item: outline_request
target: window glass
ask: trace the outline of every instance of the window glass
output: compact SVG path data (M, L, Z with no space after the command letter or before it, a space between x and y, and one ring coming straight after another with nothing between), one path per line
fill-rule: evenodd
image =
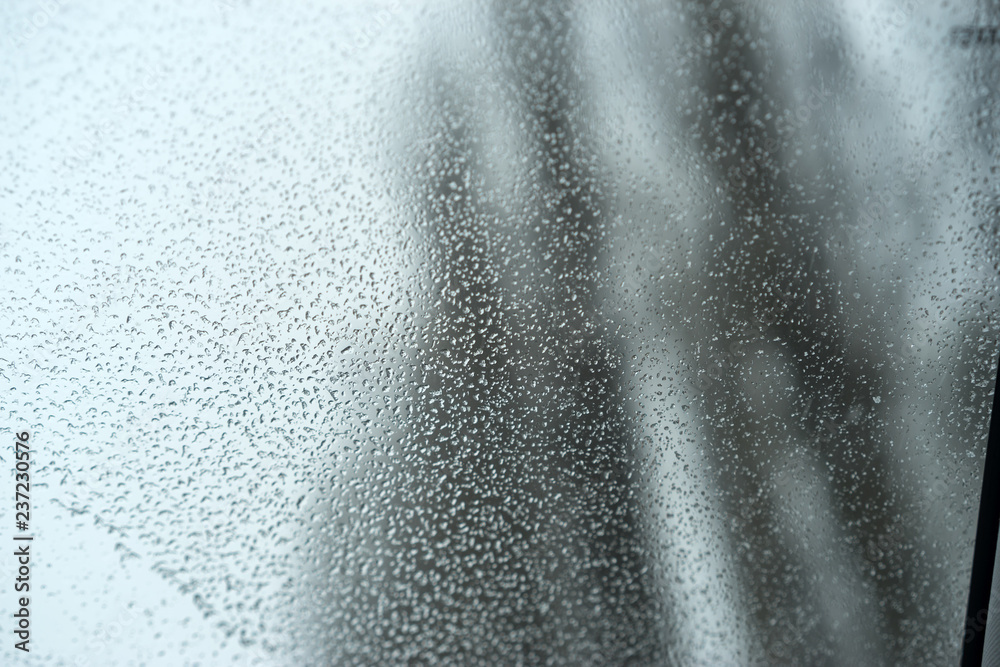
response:
M4 3L1 259L7 297L0 304L0 429L31 434L31 529L18 529L13 502L16 447L3 449L10 471L2 539L32 534L30 651L37 664L636 664L954 664L960 655L997 348L998 235L996 6L985 2L705 0L701 2L256 2L85 3L24 0ZM3 563L3 650L13 655L16 563Z

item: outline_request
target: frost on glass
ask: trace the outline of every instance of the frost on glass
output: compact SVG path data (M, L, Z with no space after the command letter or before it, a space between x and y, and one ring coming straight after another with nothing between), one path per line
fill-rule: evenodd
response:
M4 5L5 173L0 224L2 429L31 429L35 457L36 595L32 658L39 664L630 664L954 664L960 653L997 337L997 45L973 36L1000 16L972 2L639 2L265 3L84 4L19 1Z

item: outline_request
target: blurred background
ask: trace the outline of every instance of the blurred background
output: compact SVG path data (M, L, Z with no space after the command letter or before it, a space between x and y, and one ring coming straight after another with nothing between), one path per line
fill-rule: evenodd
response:
M0 426L32 432L36 557L32 655L17 658L36 665L471 665L956 665L961 649L998 338L997 45L967 29L1000 25L997 2L534 1L275 3L248 1L78 4L67 0L5 2L0 147L8 164L0 194L0 260L8 297L0 304Z

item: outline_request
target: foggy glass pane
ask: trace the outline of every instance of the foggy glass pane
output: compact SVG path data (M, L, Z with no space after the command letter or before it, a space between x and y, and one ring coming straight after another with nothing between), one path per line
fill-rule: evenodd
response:
M958 664L997 351L1000 262L997 155L1000 6L992 2L710 0L636 3L535 1L274 3L245 0L158 3L19 0L3 3L0 261L6 297L0 304L0 459L9 473L0 507L3 664L72 665L875 665ZM18 650L17 547L30 535L30 655ZM30 435L30 521L16 518L17 433Z

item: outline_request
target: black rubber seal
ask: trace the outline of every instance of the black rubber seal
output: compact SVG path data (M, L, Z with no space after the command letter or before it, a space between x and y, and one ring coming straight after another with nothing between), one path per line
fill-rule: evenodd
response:
M982 487L965 628L962 667L982 667L986 628L998 539L1000 535L1000 361L998 361L997 381L994 393L985 461Z

